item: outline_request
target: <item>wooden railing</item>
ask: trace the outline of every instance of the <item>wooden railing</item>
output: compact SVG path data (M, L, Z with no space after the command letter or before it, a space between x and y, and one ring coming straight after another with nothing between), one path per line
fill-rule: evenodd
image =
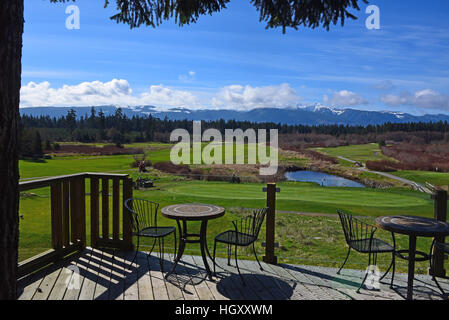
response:
M132 180L128 175L120 174L86 173L48 178L34 181L21 182L19 188L20 192L46 187L50 187L51 193L51 235L52 249L19 263L18 273L20 277L78 251L82 251L86 246L86 223L87 213L90 212L90 246L94 248L114 248L124 250L132 250L131 224L124 204L125 200L133 197ZM90 181L90 203L88 203L89 211L86 207L86 185ZM110 186L112 186L112 207L110 203ZM101 199L101 213L100 210L100 197Z

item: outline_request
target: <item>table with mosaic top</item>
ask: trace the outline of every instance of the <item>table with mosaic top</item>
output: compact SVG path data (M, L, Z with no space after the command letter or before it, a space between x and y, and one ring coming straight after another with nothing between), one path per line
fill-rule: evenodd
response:
M396 255L404 259L408 260L408 272L407 299L409 300L413 299L413 284L415 268L415 261L425 261L430 259L430 254L420 252L416 250L416 241L417 237L428 237L449 236L449 224L438 220L413 216L390 216L380 217L376 219L376 225L380 228L393 233L402 234L409 236L409 250L397 250ZM403 253L408 253L408 256L404 256ZM416 258L417 254L421 256L420 258Z
M174 271L183 254L187 243L199 243L200 245L202 259L209 279L212 279L212 274L207 259L206 254L212 259L208 250L206 241L207 225L208 221L214 219L221 217L225 214L225 209L221 207L213 205L205 204L190 203L188 204L178 204L165 207L161 210L162 215L167 218L176 220L180 237L179 242L179 251L170 272L166 276L167 279ZM187 228L187 221L201 221L200 234L188 233Z

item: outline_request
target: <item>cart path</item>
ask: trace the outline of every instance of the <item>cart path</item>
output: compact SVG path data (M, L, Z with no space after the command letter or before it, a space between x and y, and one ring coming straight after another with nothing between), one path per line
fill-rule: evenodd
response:
M431 194L432 193L429 189L418 183L414 181L399 177L389 173L374 171L367 169L365 163L362 163L364 167L359 167L357 168L358 170L370 173L376 174L392 179L396 180L405 184L410 185L415 189L419 190L419 191ZM353 164L360 163L360 162L341 156L338 156L339 159L353 163Z

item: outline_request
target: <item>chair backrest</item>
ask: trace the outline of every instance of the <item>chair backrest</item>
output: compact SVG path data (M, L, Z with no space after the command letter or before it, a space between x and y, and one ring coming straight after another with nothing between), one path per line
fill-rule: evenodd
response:
M346 241L348 244L351 242L360 240L371 239L373 238L374 233L377 229L376 227L372 226L361 221L348 214L338 210L338 213L344 233Z
M233 221L234 226L237 231L244 234L248 235L257 239L262 225L267 212L267 207L262 209L257 209L253 211L253 214L239 220Z
M133 232L137 232L145 228L150 227L157 227L157 215L159 204L145 199L130 198L125 201L125 206L131 214L131 217Z

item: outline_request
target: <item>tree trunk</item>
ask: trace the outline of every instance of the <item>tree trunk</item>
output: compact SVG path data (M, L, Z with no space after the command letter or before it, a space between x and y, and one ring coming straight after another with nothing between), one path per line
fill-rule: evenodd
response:
M18 182L19 178L18 163L18 127L21 78L22 38L24 21L23 16L23 0L0 0L0 7L0 181L0 299L16 299L17 293L18 240L19 230L18 209L19 201Z

